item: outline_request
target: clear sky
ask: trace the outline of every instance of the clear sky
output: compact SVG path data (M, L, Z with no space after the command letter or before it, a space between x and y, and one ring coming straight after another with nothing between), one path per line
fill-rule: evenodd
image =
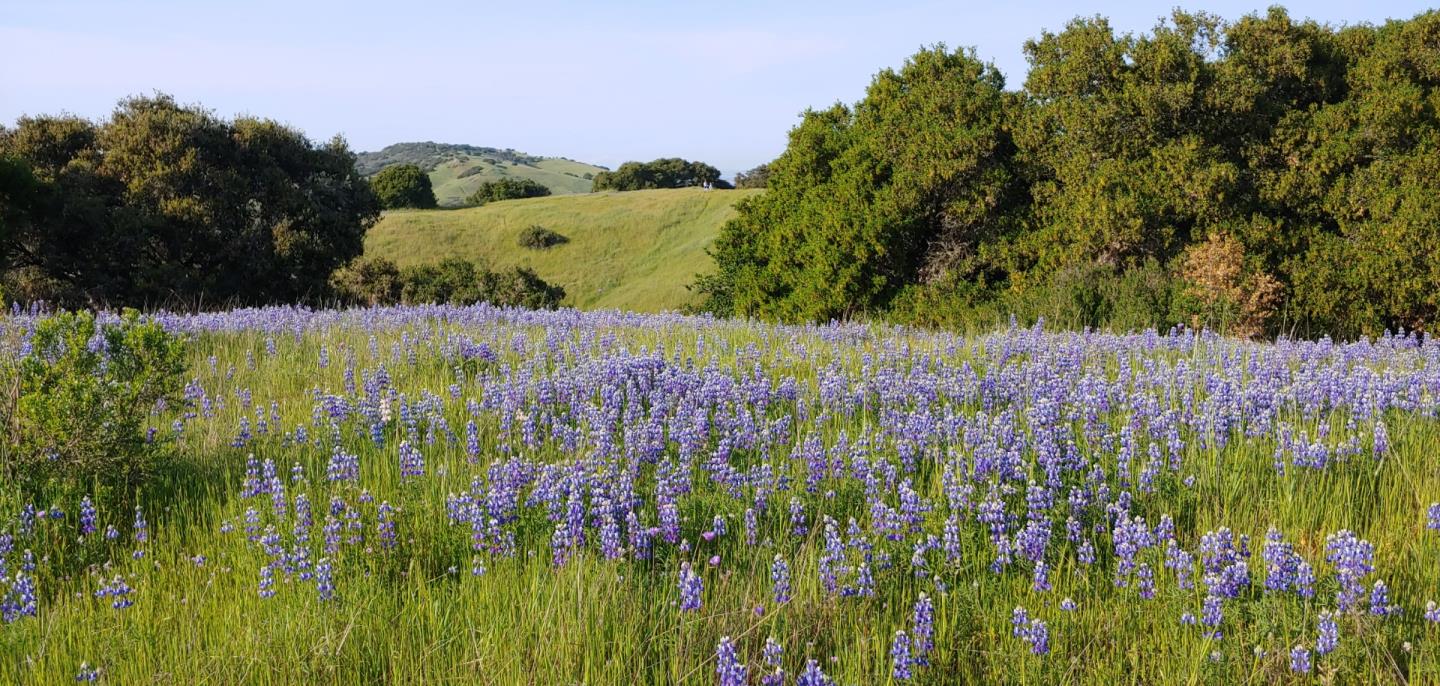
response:
M922 45L970 46L999 67L1013 88L1024 79L1023 41L1079 15L1106 15L1120 31L1147 31L1175 2L1004 0L985 2L752 2L747 0L648 2L343 1L269 0L0 0L0 122L9 124L21 115L66 112L103 119L123 95L162 91L228 116L243 113L275 118L298 127L317 140L341 132L356 150L373 150L394 142L427 140L513 148L534 154L562 156L613 167L626 160L676 156L707 161L730 173L769 160L784 149L786 132L805 108L858 100L876 70L897 66ZM1288 4L1291 14L1335 24L1377 23L1422 12L1424 3L1375 0L1360 3L1332 1ZM1210 0L1182 5L1232 18L1265 9L1259 2Z

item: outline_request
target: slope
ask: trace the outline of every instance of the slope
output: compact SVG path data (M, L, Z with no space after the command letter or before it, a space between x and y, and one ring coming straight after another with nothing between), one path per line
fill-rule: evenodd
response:
M452 210L404 210L387 212L366 238L366 256L387 257L402 266L434 262L453 256L486 261L494 267L531 266L543 279L566 287L566 304L586 309L613 308L641 311L675 309L694 301L694 295L685 288L697 273L710 271L713 265L705 252L724 222L733 216L735 203L761 190L711 190L685 189L595 193L499 202L480 207ZM520 248L517 241L521 230L536 224L565 235L569 242L546 250Z

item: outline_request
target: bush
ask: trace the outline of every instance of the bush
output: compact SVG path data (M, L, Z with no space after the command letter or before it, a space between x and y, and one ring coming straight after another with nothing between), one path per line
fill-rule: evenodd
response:
M332 273L328 282L338 298L347 303L373 306L394 304L399 301L403 284L400 271L393 261L383 258L361 258L354 259L348 264Z
M562 244L567 243L569 239L562 234L538 225L532 225L521 232L517 243L522 247L530 249L542 250Z
M566 295L563 288L546 282L528 268L514 268L501 272L493 271L459 258L451 258L434 265L422 265L403 269L400 274L402 301L411 304L434 303L467 304L485 302L500 306L517 306L537 309L557 307Z
M479 206L491 202L515 199L549 196L552 192L548 187L533 180L520 178L505 178L484 183L466 200L470 205Z
M168 444L163 435L147 437L144 422L153 409L177 401L185 368L183 343L154 322L143 321L131 310L119 322L99 325L92 313L62 313L40 320L35 326L26 356L0 361L0 423L5 427L0 476L27 496L73 497L85 491L111 503L127 498L152 475Z

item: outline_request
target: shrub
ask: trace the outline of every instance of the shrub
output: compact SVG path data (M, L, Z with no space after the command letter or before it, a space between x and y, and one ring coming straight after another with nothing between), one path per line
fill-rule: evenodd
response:
M522 247L530 249L542 250L562 244L567 243L569 239L562 234L538 225L532 225L521 232L517 243Z
M146 436L145 421L152 410L177 401L185 368L183 343L152 321L144 321L133 311L128 311L119 322L98 325L93 313L61 313L38 321L30 339L28 354L0 362L0 422L4 427L0 476L28 496L70 497L86 491L110 502L127 498L153 474L168 445L164 434Z
M516 178L503 178L498 180L483 183L477 189L467 200L470 205L479 206L491 202L515 199L549 196L552 191L546 186L530 179Z
M481 302L502 306L521 306L536 309L557 307L566 294L563 288L546 282L528 268L515 268L505 271L493 271L460 258L449 258L437 264L410 267L401 271L400 279L402 283L401 296L404 302L412 304L433 303L467 304Z
M332 273L328 282L338 298L348 304L389 305L398 302L401 296L402 283L400 271L393 261L383 258L369 258L359 257Z

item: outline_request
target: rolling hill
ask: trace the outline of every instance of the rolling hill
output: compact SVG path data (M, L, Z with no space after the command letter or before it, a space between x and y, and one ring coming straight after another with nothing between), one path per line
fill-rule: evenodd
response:
M705 252L724 222L733 216L735 203L762 190L707 190L684 189L594 193L499 202L475 208L448 210L389 210L366 237L365 255L389 258L401 266L436 262L451 256L487 261L492 267L529 266L546 280L566 287L566 304L584 309L613 308L651 312L680 308L696 298L686 287L697 274L713 268ZM518 246L520 231L537 224L566 236L569 242L542 251Z
M377 152L357 153L357 169L367 176L393 164L414 164L428 172L439 204L445 207L457 207L484 182L508 177L529 179L548 186L555 195L586 193L591 189L591 177L606 168L562 158L535 156L513 150L465 145L425 142L393 144Z

